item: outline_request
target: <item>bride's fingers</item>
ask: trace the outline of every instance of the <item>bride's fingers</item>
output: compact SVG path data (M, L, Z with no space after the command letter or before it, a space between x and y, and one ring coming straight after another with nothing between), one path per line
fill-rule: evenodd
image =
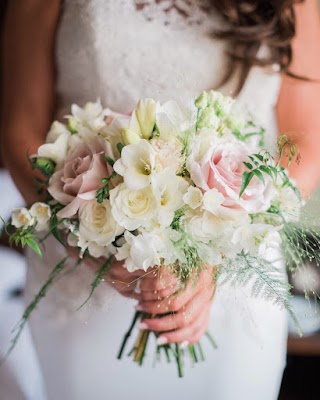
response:
M152 291L141 291L142 299L144 301L156 301L165 299L171 296L178 291L181 287L180 283L175 284L177 285L173 285L163 290L157 291L158 290Z
M121 282L113 281L109 283L112 284L110 285L122 295L126 297L131 298L136 300L141 301L141 294L135 292L131 285Z
M172 288L176 287L179 282L179 278L172 274L166 273L165 273L161 271L155 275L154 276L151 272L150 274L143 277L142 278L140 287L142 292L143 291L151 291L151 292L164 290L164 289L168 288Z
M199 290L199 288L188 284L187 288L184 288L165 299L157 301L141 301L136 308L138 310L146 312L152 314L165 314L171 312L176 312L183 308L195 295Z
M191 344L195 343L200 340L207 330L210 316L210 306L204 308L196 320L191 324L185 327L178 329L174 331L164 333L159 336L157 340L158 344L175 343L184 343Z
M150 319L144 319L140 325L140 328L160 332L164 332L182 328L186 327L194 322L198 317L201 313L203 309L207 307L208 304L210 304L211 296L211 292L207 291L203 292L203 291L196 294L186 306L182 308L179 312L158 318Z
M157 332L164 332L171 331L175 329L185 328L193 323L199 316L204 308L205 308L210 304L211 294L208 292L205 293L199 292L184 308L177 313L172 314L159 318L152 318L141 320L140 329L148 329Z

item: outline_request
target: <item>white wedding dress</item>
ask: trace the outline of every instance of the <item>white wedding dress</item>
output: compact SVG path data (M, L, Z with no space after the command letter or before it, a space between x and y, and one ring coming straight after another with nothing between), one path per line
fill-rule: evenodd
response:
M235 290L226 285L218 289L213 302L210 329L218 345L217 351L203 338L207 361L193 367L186 365L184 379L178 379L175 363L167 364L165 360L153 367L153 351L150 346L143 366L139 367L126 356L120 361L116 359L120 344L134 313L135 301L124 298L105 283L101 284L88 304L80 310L75 311L88 294L93 276L84 264L74 268L71 261L70 266L50 290L31 318L30 325L43 374L49 400L133 400L177 398L187 400L276 400L285 363L287 324L287 313L264 300L252 299L247 288ZM124 113L130 112L141 97L152 97L161 101L172 99L190 102L201 90L215 88L225 69L224 43L212 38L212 31L222 24L209 6L209 0L65 0L57 35L56 56L58 75L57 87L58 99L57 116L67 115L71 103L81 104L100 97L103 105ZM276 137L274 110L281 79L273 68L265 69L253 68L239 97L239 104L250 110L267 129L270 149ZM65 257L65 250L53 239L48 239L45 244L46 252L42 260L29 251L28 258L27 301L32 298L55 265ZM223 88L223 92L232 95L235 81Z

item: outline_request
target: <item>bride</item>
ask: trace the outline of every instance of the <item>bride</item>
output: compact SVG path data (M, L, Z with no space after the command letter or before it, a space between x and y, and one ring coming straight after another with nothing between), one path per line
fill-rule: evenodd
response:
M252 113L255 119L267 129L267 145L273 151L277 131L291 134L303 154L300 167L292 166L291 173L306 196L313 191L320 179L318 160L320 117L320 84L316 81L320 74L320 25L316 0L307 0L301 3L293 0L73 0L12 0L8 2L4 32L4 50L2 111L3 157L17 185L27 202L38 200L26 154L33 154L43 142L52 120L66 115L72 103L82 104L100 97L102 104L122 113L130 113L139 98L152 97L161 101L172 99L183 102L192 99L202 90L219 87L223 93L238 97L238 104ZM130 284L138 275L128 274L119 263L115 263L104 284L98 288L90 304L80 312L75 311L87 294L92 278L93 261L74 269L71 256L69 272L55 284L30 320L30 324L46 387L48 400L151 399L155 400L167 398L233 400L272 400L277 398L286 356L287 315L284 311L265 301L250 298L248 289L236 290L226 285L216 290L209 284L208 273L203 273L198 284L176 295L175 278L169 274L157 275L142 279L139 295ZM163 342L196 342L209 327L218 345L216 350L206 345L206 362L186 371L186 378L178 380L174 365L167 365L165 361L152 368L152 351L141 369L129 359L116 360L117 351L136 304L138 308L155 313L174 311L176 317L165 316L154 321L144 320L140 328L162 332L159 339ZM42 260L28 253L27 301L32 298L53 267L65 256L66 249L49 238L45 244L45 254Z

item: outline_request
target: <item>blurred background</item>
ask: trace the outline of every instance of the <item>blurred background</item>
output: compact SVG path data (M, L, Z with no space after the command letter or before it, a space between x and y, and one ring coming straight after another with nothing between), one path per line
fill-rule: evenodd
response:
M314 298L306 299L303 290L303 282L310 279L315 283L315 291L320 293L320 269L306 260L304 267L304 273L290 278L294 288L294 295L292 303L304 333L302 338L298 337L294 326L290 326L290 334L288 340L288 350L287 367L284 374L279 400L320 400L320 387L318 379L320 368L320 309ZM23 311L23 293L26 269L25 260L21 250L10 247L4 235L0 235L0 358L4 356L9 346L11 334L10 327L14 327ZM41 376L29 331L26 328L17 347L5 364L0 366L0 400L41 400L38 395L41 391ZM0 157L0 216L7 220L12 208L22 206L23 200L14 185L8 173L4 168ZM310 200L307 205L310 215L319 214L319 206L320 190ZM0 23L4 12L4 2L0 1ZM0 220L0 232L4 225Z

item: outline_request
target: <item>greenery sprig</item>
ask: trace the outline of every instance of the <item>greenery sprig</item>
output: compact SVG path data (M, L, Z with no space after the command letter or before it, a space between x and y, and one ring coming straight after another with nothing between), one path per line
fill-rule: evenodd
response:
M101 182L104 183L102 187L96 191L96 196L97 202L101 204L104 200L108 198L110 189L109 184L110 186L110 181L116 177L117 173L113 171L109 178L102 178ZM104 156L106 163L112 167L113 167L115 162L108 156ZM117 145L121 145L120 143ZM120 151L123 149L121 148L122 149L118 151Z

